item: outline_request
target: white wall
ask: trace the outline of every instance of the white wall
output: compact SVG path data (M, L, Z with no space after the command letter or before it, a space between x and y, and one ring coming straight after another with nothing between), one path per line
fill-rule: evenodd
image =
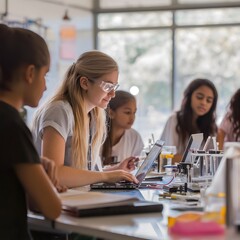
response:
M63 21L62 18L67 8L66 6L58 5L39 1L27 0L8 0L8 16L4 19L10 22L15 21L24 22L28 19L34 20L40 19L41 24L47 27L47 30L40 28L33 24L28 26L32 30L37 32L43 36L47 42L51 53L51 66L47 81L47 88L41 101L40 104L46 100L55 90L62 80L67 68L71 65L82 52L93 49L93 33L92 29L93 21L91 12L76 9L68 8L68 14L71 19L70 21ZM75 27L77 31L75 54L76 58L74 59L62 59L60 53L61 42L60 33L61 28L66 25ZM35 110L27 107L28 115L28 123L31 123L32 116ZM1 0L0 9L0 13L5 12L3 0Z

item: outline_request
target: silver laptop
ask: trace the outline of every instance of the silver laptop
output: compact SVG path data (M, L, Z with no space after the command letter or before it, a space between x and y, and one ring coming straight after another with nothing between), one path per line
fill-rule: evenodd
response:
M160 140L157 140L151 149L147 156L138 170L135 175L136 178L138 179L139 183L137 184L130 182L125 182L125 181L114 183L97 183L90 185L91 189L134 189L139 188L142 183L148 172L151 168L154 162L157 158L161 152L162 148L164 144L164 141Z
M202 144L203 138L203 133L200 133L196 134L192 134L189 138L188 142L182 157L181 162L187 163L191 163L191 152L194 150L199 150Z

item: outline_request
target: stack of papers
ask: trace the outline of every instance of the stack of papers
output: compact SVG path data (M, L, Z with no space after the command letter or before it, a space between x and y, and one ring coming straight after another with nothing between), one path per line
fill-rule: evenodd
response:
M139 201L139 199L135 197L117 194L104 193L100 192L83 192L71 189L64 193L61 193L60 196L64 208L76 208L87 209L99 207L112 206L117 206L129 203L132 203L136 201Z
M99 216L112 215L123 214L136 213L157 212L161 212L163 208L162 204L158 203L151 202L145 201L141 201L135 197L125 195L105 193L101 192L83 192L75 190L68 190L67 192L59 194L62 201L63 210L74 216L78 217Z

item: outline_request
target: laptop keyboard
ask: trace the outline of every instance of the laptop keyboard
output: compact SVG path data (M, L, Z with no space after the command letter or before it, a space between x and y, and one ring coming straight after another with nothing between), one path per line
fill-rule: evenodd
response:
M123 188L130 189L136 189L136 188L138 185L134 183L130 182L119 182L117 183L108 183L96 184L90 185L93 187L91 188L98 189L125 189Z

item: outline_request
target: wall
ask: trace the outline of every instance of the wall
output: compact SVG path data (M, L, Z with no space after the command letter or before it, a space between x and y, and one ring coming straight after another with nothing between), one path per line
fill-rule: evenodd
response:
M62 80L67 69L77 58L82 52L93 49L93 29L92 31L93 20L91 12L69 8L50 3L28 0L8 0L8 14L4 21L10 25L18 26L22 25L42 35L48 43L51 55L51 67L46 79L47 83L47 88L41 101L40 104L46 100L50 96L51 96ZM69 40L65 37L61 36L61 30L65 27L75 30L75 35ZM27 107L28 116L27 120L30 125L32 117L35 110ZM67 21L62 20L64 14L67 8L68 12L68 14L71 20ZM5 12L5 7L2 0L1 0L0 9L0 13ZM35 21L44 27L40 27L34 23ZM73 51L69 58L69 51Z

